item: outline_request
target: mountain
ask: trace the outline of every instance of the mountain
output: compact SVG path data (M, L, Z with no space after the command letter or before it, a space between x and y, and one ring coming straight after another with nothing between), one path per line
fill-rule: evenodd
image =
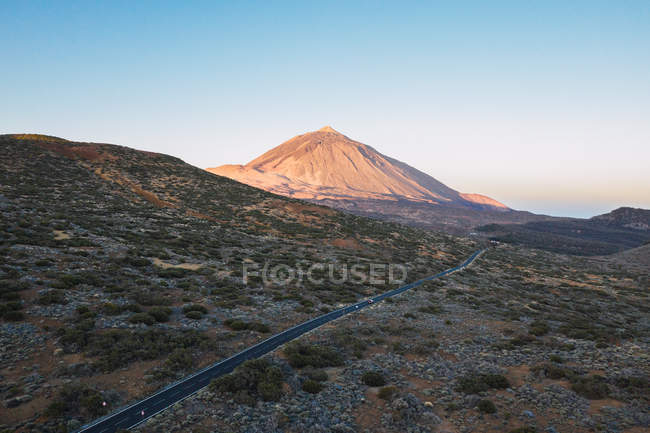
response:
M206 169L211 173L222 175L259 188L282 195L316 202L364 215L381 217L411 224L442 228L453 226L468 229L477 223L494 222L509 222L539 218L531 214L514 211L498 201L482 195L460 193L425 173L391 157L382 154L370 146L351 139L327 125L319 130L299 135L272 149L244 165L227 165Z

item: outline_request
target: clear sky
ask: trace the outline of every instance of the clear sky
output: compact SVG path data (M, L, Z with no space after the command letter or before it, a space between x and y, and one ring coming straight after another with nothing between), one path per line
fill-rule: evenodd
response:
M34 132L77 140L109 142L171 154L200 167L245 162L295 135L327 125L426 172L455 189L486 194L516 208L557 215L590 216L624 205L650 208L650 1L527 1L369 2L129 1L0 1L0 133Z

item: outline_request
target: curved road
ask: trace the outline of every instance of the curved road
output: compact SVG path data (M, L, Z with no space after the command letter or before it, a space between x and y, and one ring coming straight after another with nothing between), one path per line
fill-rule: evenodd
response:
M382 300L404 292L427 281L439 278L469 266L485 249L474 252L466 261L457 266L382 294L320 316L281 332L230 357L207 367L187 377L164 388L153 395L110 414L80 428L77 433L111 433L121 429L129 429L134 427L178 402L192 395L209 384L213 379L231 372L244 361L257 358L272 351L278 347L306 333L340 317L362 309Z

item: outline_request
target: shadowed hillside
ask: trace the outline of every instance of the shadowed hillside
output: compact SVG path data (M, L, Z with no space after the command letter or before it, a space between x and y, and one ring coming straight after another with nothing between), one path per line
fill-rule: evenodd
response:
M510 243L562 253L591 256L612 254L642 245L650 240L650 211L623 207L606 214L587 219L560 219L553 221L530 222L525 224L490 224L477 228L480 232L488 234L491 238Z

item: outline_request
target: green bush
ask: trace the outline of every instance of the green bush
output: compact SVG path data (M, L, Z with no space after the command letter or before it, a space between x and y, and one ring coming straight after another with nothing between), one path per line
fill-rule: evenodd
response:
M302 390L309 393L314 394L316 394L322 390L323 386L320 382L314 380L308 379L303 382L302 386Z
M459 379L457 389L459 392L463 392L467 394L476 394L492 389L507 389L510 385L508 381L504 376L497 374L472 374Z
M287 356L290 365L295 368L301 368L309 366L316 368L321 368L333 366L341 366L344 362L342 355L334 348L328 346L312 345L300 342L295 342L290 344L285 348L284 352Z
M185 305L182 310L184 314L192 311L194 311L198 312L202 314L206 314L208 311L206 307L202 305L198 304L192 304L190 305Z
M182 371L188 370L193 367L194 363L191 351L186 348L180 348L174 350L167 359L164 364L165 368L173 372Z
M124 311L123 310L122 306L108 302L103 304L102 303L101 310L104 314L111 315L116 315L120 314Z
M163 307L157 306L159 307L152 307L147 313L154 317L157 322L165 322L169 321L170 315L172 314L172 310L168 307Z
M328 381L328 377L327 373L323 370L317 369L305 369L304 373L309 379L320 382Z
M574 374L573 372L560 366L550 363L546 363L535 366L530 369L535 373L542 373L546 377L552 379L571 378Z
M144 306L167 305L171 305L172 299L158 295L148 292L136 292L133 296L133 300L137 303Z
M100 416L106 413L107 409L101 404L104 400L99 391L78 383L76 384L64 384L53 402L45 409L45 415L50 418L70 418L81 415L83 417L87 418Z
M223 376L212 381L209 388L214 392L227 392L233 394L235 401L242 404L254 405L257 400L261 399L265 401L277 401L282 397L283 393L282 385L283 381L283 375L280 369L265 359L259 359L245 362L235 369L233 373Z
M364 384L368 386L375 387L382 386L386 384L385 380L381 373L373 371L368 371L363 373L361 379Z
M213 348L208 337L195 330L178 332L178 331L150 329L137 331L115 329L105 332L83 333L80 345L85 351L88 356L100 358L95 362L94 367L103 372L109 372L125 366L132 362L143 360L151 360L168 355L177 349L194 349L209 350Z
M585 377L580 377L575 379L572 384L571 389L578 394L589 399L600 399L607 398L610 392L608 384L606 382L604 377L596 375Z
M386 386L379 389L378 396L379 398L385 400L390 400L396 393L397 392L397 388L393 386Z
M477 407L480 412L489 414L494 413L497 411L496 407L492 401L485 399L483 399L478 402Z
M148 313L135 313L129 318L129 322L134 323L143 323L147 325L153 325L156 321L156 320L153 316Z
M237 319L228 319L223 322L229 328L237 331L246 330L250 330L263 333L267 333L271 331L268 325L258 322L245 322L241 320Z
M21 311L7 311L2 316L5 320L14 322L18 321L22 321L25 320L25 314Z
M171 267L169 268L163 269L159 269L157 273L159 277L164 278L181 278L187 275L190 271L186 269L180 268Z
M438 305L430 304L430 305L422 307L419 308L418 311L429 314L438 314L442 312L442 308Z
M57 290L51 290L39 296L37 302L42 305L61 304L65 304L66 302L65 297L63 291Z
M542 336L548 333L550 329L547 323L540 321L535 321L530 325L529 332L531 334L537 336Z
M201 312L192 310L185 313L185 316L190 319L197 320L198 320L202 319L203 315Z
M19 293L13 292L2 292L4 293L0 293L0 298L4 301L20 301L21 298Z

